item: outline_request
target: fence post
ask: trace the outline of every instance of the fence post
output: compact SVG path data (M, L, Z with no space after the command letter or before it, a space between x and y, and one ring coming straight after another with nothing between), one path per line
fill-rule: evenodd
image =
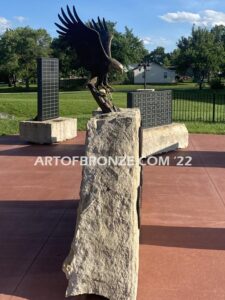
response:
M211 121L215 122L215 118L216 108L216 96L217 95L213 94L213 120Z

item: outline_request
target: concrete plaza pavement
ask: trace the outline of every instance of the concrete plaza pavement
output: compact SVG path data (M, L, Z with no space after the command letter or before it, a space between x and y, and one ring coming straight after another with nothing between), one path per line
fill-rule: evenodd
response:
M171 153L169 157L170 164L166 166L144 166L144 176L141 237L140 242L140 263L138 300L225 300L225 136L209 135L190 135L190 144L188 149ZM76 139L58 145L46 146L24 144L17 136L0 137L0 300L63 300L67 284L65 276L61 270L62 263L69 251L74 231L82 170L79 164L72 166L55 165L46 167L33 165L38 156L49 156L70 157L84 154L85 133L81 132ZM177 162L186 163L190 158L192 166L179 166ZM80 300L83 296L70 298ZM91 297L87 299L103 299L98 297Z

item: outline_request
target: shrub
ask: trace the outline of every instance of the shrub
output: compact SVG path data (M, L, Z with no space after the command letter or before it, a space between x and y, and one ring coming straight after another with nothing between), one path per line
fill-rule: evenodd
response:
M213 89L222 89L224 88L224 84L222 83L220 79L216 78L214 79L212 79L209 84L212 90Z
M87 78L81 78L77 79L61 79L60 82L60 89L63 90L76 90L74 91L84 90L87 82Z

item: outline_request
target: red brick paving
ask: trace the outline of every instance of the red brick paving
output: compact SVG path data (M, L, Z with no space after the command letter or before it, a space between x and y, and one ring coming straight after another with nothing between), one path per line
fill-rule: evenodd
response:
M191 135L189 149L170 154L171 165L166 167L144 167L144 178L141 237L138 300L225 300L225 152L225 136L207 135ZM76 209L78 204L81 175L81 169L79 165L66 167L61 165L49 167L34 166L37 156L77 156L82 154L84 150L84 133L80 133L76 139L60 145L48 146L41 146L25 144L19 141L18 137L0 137L0 300L63 300L66 288L67 282L61 269L62 263L69 250L74 231ZM193 167L177 167L175 157L189 155L193 157ZM82 296L70 298L79 300L87 298ZM98 299L95 296L87 299Z

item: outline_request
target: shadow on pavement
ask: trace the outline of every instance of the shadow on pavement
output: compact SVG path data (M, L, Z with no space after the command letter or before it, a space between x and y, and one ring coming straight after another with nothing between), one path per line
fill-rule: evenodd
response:
M140 240L142 245L150 245L170 247L189 248L197 249L220 250L225 250L225 228L209 228L187 227L178 227L162 226L146 225L141 226L141 236Z

